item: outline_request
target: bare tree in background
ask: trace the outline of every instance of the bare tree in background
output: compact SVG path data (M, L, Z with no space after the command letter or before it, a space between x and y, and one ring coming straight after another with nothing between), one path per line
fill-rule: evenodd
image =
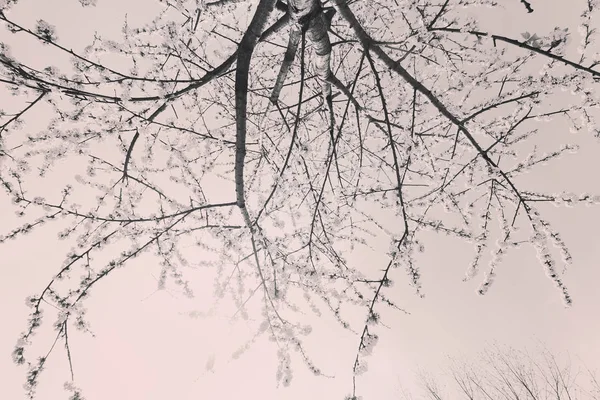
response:
M598 51L593 20L599 1L585 1L580 23L582 39L577 59L567 54L570 35L566 29L512 38L487 31L468 15L479 6L500 7L492 0L397 0L367 1L271 0L161 1L165 10L144 26L123 25L121 41L105 39L99 33L82 52L61 45L60 32L48 21L24 22L11 18L12 0L3 0L0 20L17 37L33 38L57 55L43 67L25 64L11 54L9 35L0 45L0 83L16 97L0 114L0 184L26 222L1 236L1 242L26 234L44 223L60 220L71 224L59 236L76 244L50 283L27 301L33 311L13 353L16 364L28 364L27 390L32 396L49 353L33 361L25 351L41 325L45 307L57 308L55 343L63 343L70 364L69 326L88 330L84 301L98 283L142 253L154 253L162 265L159 287L174 282L192 297L184 272L189 264L206 266L214 275L215 299L232 299L243 316L250 298L261 295L263 304L256 330L279 343L280 367L278 377L285 385L291 380L290 358L296 354L317 375L321 373L304 350L301 338L311 330L297 323L298 310L328 311L358 338L351 397L356 396L356 377L367 369L365 358L376 344L381 308L399 308L389 287L404 274L419 295L422 286L415 254L424 249L418 237L426 229L474 242L474 256L466 280L485 268L479 294L488 292L504 254L520 245L534 246L541 264L567 305L572 302L559 270L572 262L566 244L536 207L540 202L560 204L600 203L599 195L537 192L521 186L519 176L576 149L568 142L548 153L537 151L536 120L553 119L597 136ZM389 243L386 265L368 266L353 264L350 256L356 248L376 246L384 236ZM29 182L35 177L48 175L66 160L73 164L62 188L42 192ZM18 130L39 109L54 113L40 132ZM348 322L349 311L358 308L365 314L360 327ZM570 90L569 104L555 101ZM487 248L497 242L485 267ZM69 62L59 68L54 65L61 57ZM84 7L96 2L80 0Z
M499 400L503 399L556 400L564 399L573 400L600 400L600 385L594 372L586 369L575 368L570 359L563 360L546 349L536 354L496 345L483 352L478 359L471 362L464 360L452 359L447 372L442 379L437 379L431 374L421 371L420 378L423 393L418 397L407 391L401 394L400 398L413 400L420 399L442 400L449 399L458 400L462 399L469 400Z

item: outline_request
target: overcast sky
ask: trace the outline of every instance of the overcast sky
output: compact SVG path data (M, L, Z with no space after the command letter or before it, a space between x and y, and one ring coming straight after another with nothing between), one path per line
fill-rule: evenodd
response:
M150 255L145 255L96 288L87 305L94 335L72 334L71 341L76 378L88 399L235 399L243 396L260 399L340 399L351 390L351 369L359 339L328 320L314 320L314 330L305 343L318 366L332 378L314 377L301 365L295 365L295 376L290 388L275 387L275 347L263 337L236 361L229 356L247 340L252 333L243 322L230 323L227 314L206 318L190 318L188 313L211 301L201 281L195 284L197 299L186 299L179 291L157 291L157 270ZM444 365L446 355L463 355L470 358L494 341L519 348L531 347L540 342L559 355L568 352L572 358L600 372L600 296L599 239L600 207L555 208L540 207L546 217L561 234L573 253L574 265L564 277L575 304L566 310L555 287L546 277L531 246L512 251L501 266L494 286L484 298L475 294L480 281L461 282L473 254L472 245L432 234L425 241L428 251L419 258L425 297L419 298L398 282L398 290L405 290L401 305L411 314L394 313L385 322L389 329L380 332L381 340L369 362L369 372L359 379L359 392L366 399L397 399L400 383L412 389L415 368L435 371ZM39 292L53 275L72 245L56 240L57 224L40 228L26 237L0 246L0 301L3 319L0 334L0 399L23 399L24 370L13 365L10 354L20 332L24 329L28 311L24 303L25 297ZM30 25L40 17L56 25L62 41L75 50L90 42L94 31L119 29L126 6L132 24L160 8L151 2L99 0L97 9L78 10L76 19L69 12L76 0L45 1L22 0L10 12L12 18ZM590 192L600 195L600 143L580 132L581 151L530 174L521 182L555 191ZM572 28L581 9L564 0L531 1L536 11L528 15L517 0L506 0L506 13L480 14L485 30L516 36L525 31L546 33L556 26ZM67 361L60 351L53 354L40 381L39 398L52 400L66 398L61 385L69 377ZM0 235L19 224L7 196L0 194ZM570 133L565 125L548 123L540 132L548 142L561 143ZM20 48L13 52L33 62L46 63L47 53ZM365 253L364 262L385 263L385 257ZM47 348L53 337L40 334L38 349ZM51 188L53 181L46 179L36 183ZM5 40L6 30L1 30L0 41ZM0 90L0 103L8 98Z

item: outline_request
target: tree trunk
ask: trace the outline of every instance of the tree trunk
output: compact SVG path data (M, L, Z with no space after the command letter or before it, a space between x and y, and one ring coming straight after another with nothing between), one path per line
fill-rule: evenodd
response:
M326 105L331 95L330 79L331 73L330 65L331 49L331 44L329 40L328 31L329 24L323 10L319 0L289 0L289 11L291 20L302 29L306 29L306 34L315 51L315 61L314 59L315 72L321 82L322 88L322 92Z

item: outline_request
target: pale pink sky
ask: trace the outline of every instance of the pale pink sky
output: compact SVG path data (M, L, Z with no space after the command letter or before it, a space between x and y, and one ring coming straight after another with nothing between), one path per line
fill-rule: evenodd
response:
M329 320L315 320L313 333L304 340L317 365L333 378L313 377L303 365L295 365L295 376L289 388L275 388L275 347L262 338L238 360L230 361L230 354L243 344L252 332L241 322L229 323L227 315L193 319L185 314L210 302L210 287L203 286L201 273L190 271L197 298L189 300L177 292L155 292L157 271L151 256L145 255L96 288L87 304L95 338L75 332L70 339L76 377L88 400L110 399L231 399L245 397L267 399L341 398L351 391L351 368L359 340ZM472 245L433 235L425 242L429 251L419 259L426 298L421 299L399 281L396 287L405 293L400 304L412 314L390 313L384 322L391 328L380 332L381 340L369 362L369 371L359 379L359 392L366 399L398 399L399 382L411 388L417 366L435 371L444 364L446 354L472 356L493 341L523 349L539 340L555 353L568 352L591 368L600 371L600 291L597 286L600 281L600 228L600 207L553 208L539 207L571 248L575 263L564 278L574 300L574 307L565 309L555 287L545 276L532 248L526 246L509 254L501 266L495 284L484 298L475 293L480 281L461 282L473 254ZM28 310L23 303L26 296L39 292L57 270L71 244L56 240L56 226L48 224L16 242L0 245L0 298L3 320L0 332L0 399L23 400L24 370L12 365L10 354L20 331L25 327ZM13 18L28 24L41 17L57 26L62 43L77 50L89 42L94 31L119 30L126 7L130 22L142 21L162 6L146 1L98 0L98 7L70 14L76 0L38 2L23 0L9 12ZM581 132L580 151L527 176L522 183L550 190L599 193L600 143ZM536 13L526 14L517 0L507 0L507 13L491 15L484 10L480 16L488 30L517 37L522 31L547 32L556 26L571 26L581 9L576 1L532 1ZM68 366L61 349L51 356L38 389L39 400L63 399L62 383L69 379ZM0 235L19 223L6 196L0 194ZM559 144L569 128L550 123L540 131L546 141ZM33 62L45 62L46 50L31 52L23 47L13 52ZM385 264L385 255L363 254L365 262ZM46 348L53 337L39 334L39 349ZM206 372L206 365L214 355L214 372ZM37 184L51 188L53 182L48 178ZM0 30L0 42L8 33Z

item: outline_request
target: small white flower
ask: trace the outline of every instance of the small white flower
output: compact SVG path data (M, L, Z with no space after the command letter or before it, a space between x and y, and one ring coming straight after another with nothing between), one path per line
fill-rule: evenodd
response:
M35 29L35 33L44 40L49 42L53 42L57 40L56 31L55 27L51 25L45 21L41 19L37 21Z

